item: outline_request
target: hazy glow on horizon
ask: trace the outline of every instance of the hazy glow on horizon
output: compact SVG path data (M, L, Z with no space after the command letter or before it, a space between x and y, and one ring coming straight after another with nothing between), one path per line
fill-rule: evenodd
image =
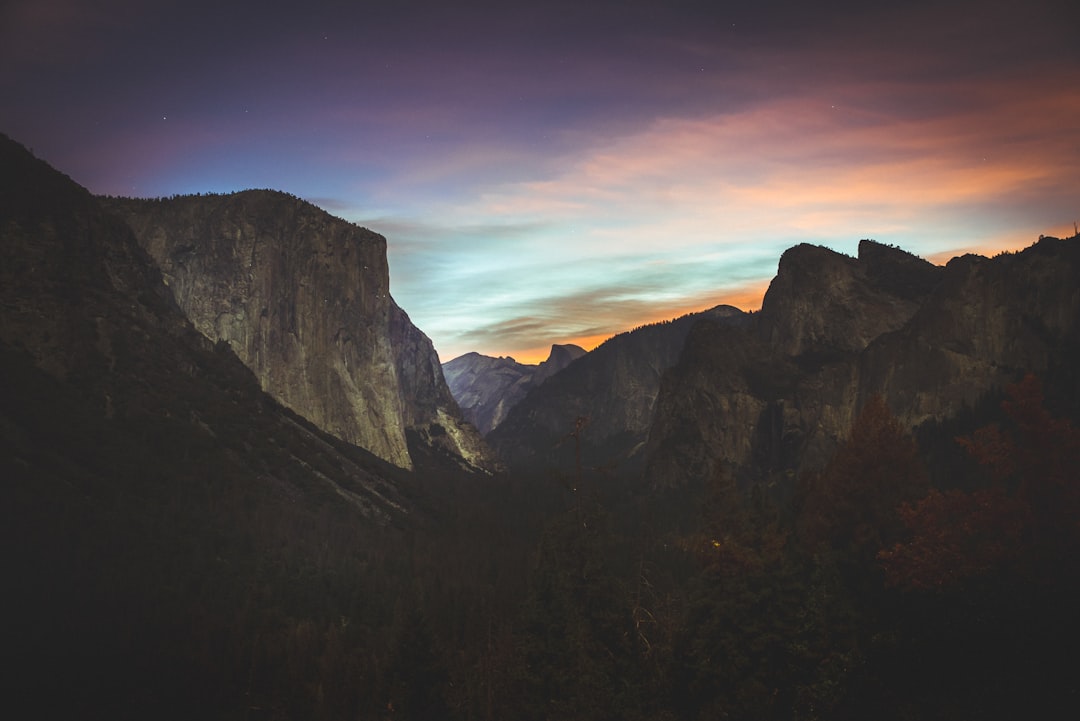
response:
M1069 236L1080 213L1080 58L1072 49L1077 8L1052 0L1025 5L1022 17L1007 3L912 3L888 10L841 2L805 11L795 1L735 10L675 2L529 5L527 10L480 2L452 8L424 1L359 13L316 2L290 14L275 6L259 14L260 32L236 36L255 10L228 14L208 30L201 21L208 9L166 1L158 14L127 0L91 12L74 0L17 0L0 18L0 127L96 193L152 196L273 186L387 236L393 296L448 360L470 350L538 363L553 343L574 342L590 348L616 332L722 303L756 309L784 248L804 241L852 254L863 237L894 244L939 263L958 253L1022 248L1042 234Z

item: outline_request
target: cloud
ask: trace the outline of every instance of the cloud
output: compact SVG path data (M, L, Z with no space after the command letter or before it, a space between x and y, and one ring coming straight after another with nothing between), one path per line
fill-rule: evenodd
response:
M497 184L445 212L455 220L484 219L490 234L457 234L461 265L447 252L444 279L431 278L428 296L442 299L417 313L426 329L454 354L471 350L506 352L547 347L545 343L624 330L649 319L668 318L745 287L764 288L783 249L798 242L822 243L851 254L860 238L873 237L939 259L956 249L1022 247L1043 230L1049 217L1076 202L1075 161L1080 144L1080 131L1069 121L1080 109L1069 78L1049 77L1024 87L991 81L969 86L947 83L917 92L950 98L940 113L929 112L930 103L913 113L899 100L916 91L896 83L836 85L827 100L812 95L773 98L736 111L700 117L662 117L642 131L615 138L600 137L560 174L530 181ZM454 300L455 289L468 300L460 306ZM502 232L501 223L522 233Z
M151 195L276 186L387 236L393 295L443 352L516 353L574 339L585 341L734 298L741 307L755 307L783 249L799 242L821 243L852 254L860 237L874 237L937 260L957 250L1018 248L1041 233L1070 234L1080 187L1080 98L1074 40L1077 10L1056 2L1033 0L1022 10L983 3L921 0L890 7L852 1L751 5L624 2L537 4L524 9L497 3L313 6L300 15L272 3L258 12L201 1L149 5L113 0L91 11L75 0L12 1L0 9L0 110L10 131L95 192Z
M634 225L623 244L647 245L663 239L668 243L695 245L708 238L740 231L801 238L855 232L870 223L880 227L906 227L923 212L1043 192L1058 186L1064 194L1073 180L1064 158L1077 155L1078 133L1068 121L1080 108L1080 99L1061 78L1017 96L1015 92L996 94L994 86L973 93L968 112L921 119L868 109L876 99L870 88L838 89L839 104L803 97L778 99L742 112L701 119L664 118L645 131L596 150L558 178L507 186L484 196L472 211L483 216L560 218L568 224L588 217L606 238L619 228ZM943 88L941 92L962 92L956 88ZM876 92L888 96L889 87Z
M758 254L742 250L738 253L656 253L650 256L616 255L542 265L535 260L509 268L500 262L481 270L471 269L468 283L453 279L462 273L451 268L434 276L411 296L408 291L394 290L395 296L415 319L423 317L423 328L436 328L437 348L445 359L476 349L490 354L541 355L551 343L576 342L587 346L646 322L658 321L726 302L736 302L745 308L758 308L763 290L758 279L773 274L779 250ZM756 282L755 292L748 295L745 289ZM425 298L438 298L437 302L424 302Z

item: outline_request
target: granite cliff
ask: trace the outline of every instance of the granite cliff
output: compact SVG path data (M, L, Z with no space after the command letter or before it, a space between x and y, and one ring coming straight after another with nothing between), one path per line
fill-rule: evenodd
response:
M538 365L522 364L509 357L496 358L475 353L468 353L443 364L443 372L451 392L461 409L465 418L486 435L503 421L511 409L532 389L587 352L574 344L557 344L552 346L548 358Z
M758 334L770 347L787 356L830 356L863 349L871 341L885 332L898 329L911 318L938 280L941 269L899 249L864 239L859 245L857 258L852 258L823 247L804 244L789 249L781 256L777 274L763 300L757 323Z
M666 487L710 475L720 464L742 475L781 478L823 464L849 430L855 415L871 395L880 395L907 428L943 421L1027 371L1053 377L1070 375L1080 341L1080 237L1062 241L1047 237L1021 253L988 258L966 255L938 268L899 250L868 241L861 242L857 260L820 248L801 246L786 252L751 332L701 322L693 329L680 359L664 377L649 435L647 474L653 484Z
M412 468L409 442L436 446L472 468L490 469L495 465L479 433L465 422L447 387L433 345L390 296L385 238L373 232L336 218L306 202L278 191L247 191L226 195L187 196L158 200L105 199L108 208L125 219L141 245L157 263L175 299L197 329L213 341L225 341L272 396L333 435L364 448L401 467Z
M397 488L396 469L366 452L332 438L265 395L248 369L222 344L215 344L195 329L175 303L154 262L137 243L128 226L84 189L0 134L0 362L4 375L0 412L0 476L5 477L5 509L19 528L43 514L32 535L61 522L80 530L106 518L116 532L145 520L122 505L134 505L151 520L184 502L175 499L210 484L219 498L233 492L295 505L333 500L380 522L400 518L409 508ZM77 515L65 521L60 508L69 506Z

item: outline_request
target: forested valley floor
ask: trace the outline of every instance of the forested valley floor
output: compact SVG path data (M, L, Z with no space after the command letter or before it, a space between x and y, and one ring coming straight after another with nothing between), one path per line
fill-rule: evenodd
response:
M879 401L868 403L830 464L798 479L734 479L722 468L706 483L658 492L608 469L568 468L490 478L434 472L401 481L416 510L384 526L363 522L332 493L291 494L232 472L229 454L174 428L89 420L58 383L22 367L19 385L5 385L5 408L41 422L27 426L4 468L5 650L9 704L45 718L94 712L116 718L524 720L1052 718L1051 709L1075 709L1080 698L1077 597L1080 550L1080 432L1049 409L1039 379L1027 377L953 422L909 436ZM286 468L289 452L270 438L252 451Z

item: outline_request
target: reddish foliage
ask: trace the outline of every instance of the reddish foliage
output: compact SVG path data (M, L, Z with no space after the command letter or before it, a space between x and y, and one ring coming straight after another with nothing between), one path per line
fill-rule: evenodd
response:
M985 427L969 437L957 439L970 455L989 471L993 486L970 493L933 491L919 502L901 506L900 515L912 538L897 544L878 553L888 584L915 589L939 588L957 584L964 580L1009 569L1029 576L1060 572L1060 561L1080 549L1080 432L1066 420L1053 418L1045 408L1041 382L1030 374L1007 389L1008 399L1001 404L1011 420L1011 428Z
M923 589L946 587L964 579L983 574L998 568L1022 554L1025 530L1030 523L1029 512L1024 504L995 487L969 493L953 490L944 493L934 490L916 504L903 504L899 510L900 517L913 535L910 541L879 552L878 558L886 573L886 585Z
M825 545L869 560L883 544L893 541L902 529L896 511L899 504L921 497L927 488L927 479L914 441L888 409L884 399L874 395L865 405L853 424L850 438L842 445L826 467L820 473L807 476L805 483L806 498L799 522L802 538L813 546Z
M1015 465L1016 449L1011 436L1004 434L997 425L993 425L978 429L970 436L955 439L968 453L974 459L990 471L995 481L1003 481L1015 474Z

